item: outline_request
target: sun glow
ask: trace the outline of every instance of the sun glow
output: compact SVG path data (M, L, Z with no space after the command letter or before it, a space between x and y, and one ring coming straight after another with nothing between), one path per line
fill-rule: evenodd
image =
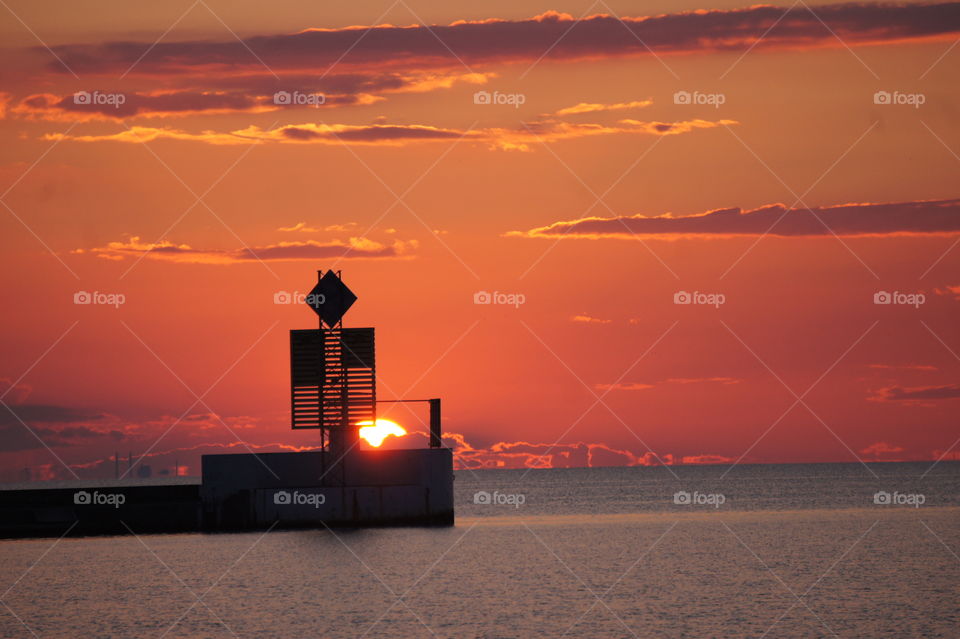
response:
M357 425L360 426L359 433L360 437L368 442L371 446L376 447L381 446L386 437L391 435L399 437L407 434L407 431L400 425L390 420L378 418L375 424L369 420L358 422Z

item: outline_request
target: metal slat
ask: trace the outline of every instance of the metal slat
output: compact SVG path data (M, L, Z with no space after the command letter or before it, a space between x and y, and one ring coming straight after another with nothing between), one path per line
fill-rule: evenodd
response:
M360 421L376 419L375 343L374 328L291 330L291 407L293 428L322 428L337 429Z

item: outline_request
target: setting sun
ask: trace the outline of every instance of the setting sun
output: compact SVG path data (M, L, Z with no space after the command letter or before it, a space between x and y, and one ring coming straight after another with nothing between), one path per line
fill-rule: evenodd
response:
M400 437L407 434L407 431L401 426L391 420L381 418L376 420L375 426L370 420L358 422L357 425L361 427L359 430L360 437L369 443L372 447L377 447L381 446L386 437L391 435Z

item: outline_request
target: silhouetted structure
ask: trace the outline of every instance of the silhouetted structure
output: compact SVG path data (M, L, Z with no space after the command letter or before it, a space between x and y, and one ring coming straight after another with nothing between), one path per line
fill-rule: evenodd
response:
M0 536L13 537L162 532L247 530L274 527L299 527L393 525L450 525L454 522L452 452L441 445L440 399L388 399L380 402L428 402L430 407L430 448L402 450L360 450L358 421L377 420L374 328L343 328L342 316L357 299L336 273L327 270L306 300L321 319L318 329L291 330L291 427L319 429L322 449L310 452L202 456L201 484L180 481L177 461L172 478L154 480L150 486L119 479L83 482L68 488L33 487L22 490L0 490ZM137 476L148 479L152 468L137 461ZM120 475L120 454L114 456L115 475ZM131 451L127 459L127 475L135 466Z

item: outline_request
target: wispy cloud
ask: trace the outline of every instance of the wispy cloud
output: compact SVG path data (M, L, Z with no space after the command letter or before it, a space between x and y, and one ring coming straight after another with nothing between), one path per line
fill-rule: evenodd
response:
M216 248L196 248L186 244L177 244L164 240L155 243L143 242L139 236L133 236L126 240L111 242L105 246L88 249L75 249L74 254L87 254L106 259L115 260L143 256L149 259L180 263L222 265L266 261L310 260L337 258L354 259L377 259L410 257L417 246L417 240L396 241L388 245L364 238L351 238L347 241L332 241L324 243L314 241L286 242L247 248L228 249Z
M773 204L744 212L738 208L720 209L701 214L682 216L667 214L656 216L632 215L612 217L590 217L569 221L562 221L525 231L510 231L506 236L538 238L584 238L655 239L754 236L806 237L831 235L852 236L951 234L960 232L960 199L883 203L856 203L809 208L789 209L784 204Z
M222 132L207 130L195 132L165 127L134 126L114 133L82 134L53 133L42 136L46 140L68 140L87 143L100 142L140 143L163 139L198 142L217 145L243 145L267 142L271 143L388 146L404 146L416 143L462 140L485 143L491 149L529 151L538 142L548 142L603 135L634 134L666 136L736 124L733 120L710 121L696 119L673 122L622 120L615 124L571 123L559 121L538 122L519 128L458 129L416 124L382 124L358 125L304 123L268 129L252 126L239 130Z
M290 226L282 226L277 228L277 231L283 232L306 233L313 233L326 232L330 233L337 232L353 232L360 226L355 222L350 222L339 224L332 224L320 227L313 226L302 221ZM395 232L395 229L387 229L383 232L391 233Z
M578 115L588 113L606 112L622 110L643 108L653 104L653 100L643 100L620 103L579 103L576 105L557 110L553 115L558 116Z
M271 75L241 75L226 81L220 77L181 78L177 76L160 80L171 86L147 91L114 91L82 92L66 94L34 93L21 97L6 110L0 108L0 120L6 115L32 120L67 121L120 121L137 118L175 118L191 116L239 113L300 112L349 106L363 106L378 103L395 93L420 93L449 88L458 84L484 84L494 73L367 73L325 77L321 80L301 73L291 74L278 79ZM92 99L96 94L119 97ZM13 99L7 94L7 102Z
M660 381L649 383L633 382L609 384L596 384L595 386L598 390L627 391L648 390L662 385L685 384L715 383L725 385L729 385L741 383L742 379L727 377L701 377L699 378L668 378Z
M894 364L870 364L868 367L872 369L883 370L905 370L929 372L934 372L940 370L936 367L931 365L909 364L896 365Z
M948 384L950 385L909 387L893 386L880 389L869 399L876 401L926 402L943 400L960 399L960 384Z
M244 39L161 41L141 61L145 42L108 42L100 44L70 44L51 47L54 53L78 74L121 74L135 64L134 75L182 75L216 70L220 74L238 73L258 68L261 60L276 72L325 69L337 60L343 68L406 69L456 68L462 59L470 64L534 61L548 51L550 59L569 60L676 53L699 53L715 51L742 51L760 42L758 49L832 47L948 37L960 31L960 5L954 2L889 4L857 3L817 5L815 14L802 5L790 7L757 5L741 9L702 10L645 17L620 17L604 14L591 15L579 21L572 15L552 11L524 20L461 20L448 25L414 26L375 25L330 29L311 29L289 34L251 36ZM50 68L63 73L63 67L52 60ZM361 32L365 32L361 43L353 46Z
M477 469L486 468L556 468L622 466L656 466L660 465L730 463L732 458L717 454L677 455L669 453L658 454L652 451L637 453L601 442L546 443L523 441L499 441L487 447L477 447L469 443L464 435L445 431L443 436L447 445L453 450L456 467Z
M579 314L571 317L570 320L575 323L594 324L608 324L612 323L612 320L593 317L585 314Z
M859 453L865 457L874 459L885 458L889 461L894 461L888 458L891 455L895 455L906 451L902 446L894 445L882 441L878 441L860 450Z

